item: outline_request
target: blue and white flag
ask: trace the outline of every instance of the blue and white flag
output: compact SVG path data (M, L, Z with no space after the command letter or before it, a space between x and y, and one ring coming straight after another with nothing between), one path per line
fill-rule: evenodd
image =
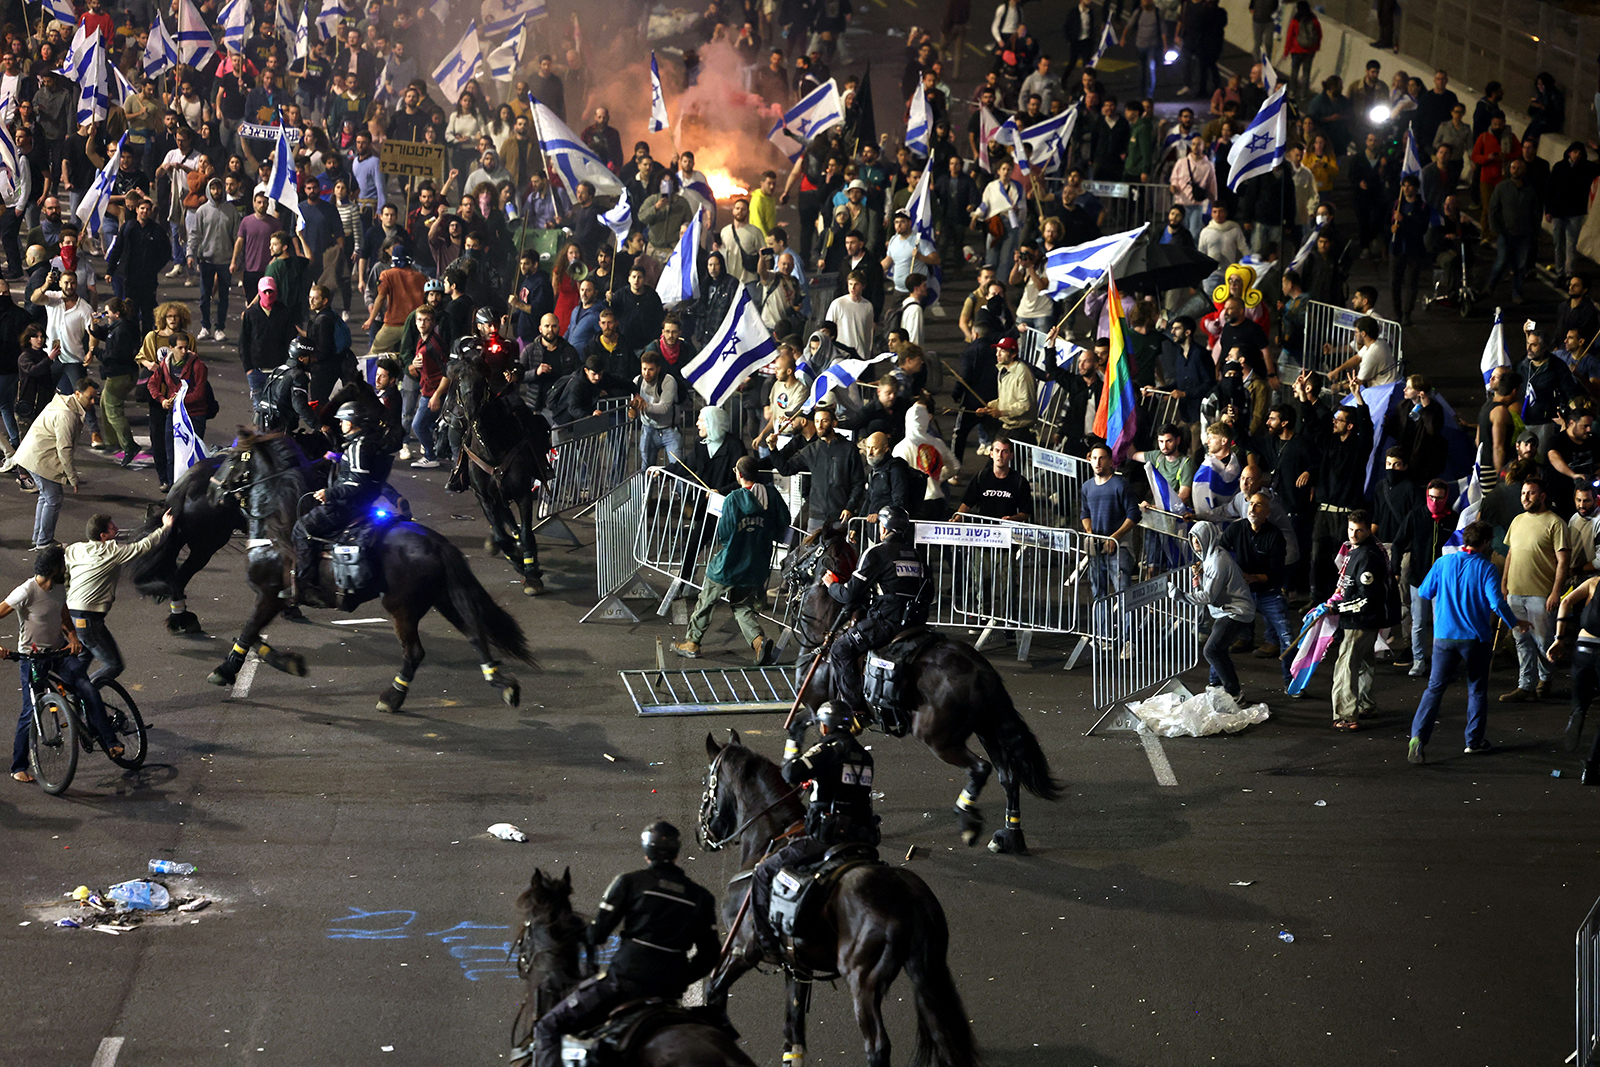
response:
M474 19L453 50L447 53L432 73L433 80L438 84L447 100L458 100L468 82L474 78L482 55L477 33L477 25Z
M297 217L296 231L305 230L305 221L300 209L295 170L287 138L278 135L275 139L272 171L267 183L266 195L287 207Z
M1259 58L1263 73L1263 79L1265 86L1269 93L1275 90L1278 82L1278 77L1269 54L1263 53Z
M91 52L88 40L89 31L86 24L79 24L76 29L67 48L63 54L57 72L75 83L80 82L86 70Z
M632 230L634 218L630 202L627 196L618 197L616 205L606 212L600 215L600 220L615 235L618 249L624 244Z
M1285 97L1287 85L1282 85L1270 94L1244 133L1235 140L1227 158L1230 168L1227 184L1229 191L1236 191L1241 183L1253 177L1270 172L1283 159L1287 145L1287 107Z
M1458 512L1458 520L1454 530L1441 547L1441 554L1447 554L1459 551L1464 547L1464 529L1480 517L1482 506L1482 488L1478 473L1474 472L1456 481L1456 490L1454 507Z
M650 64L651 88L651 114L648 127L651 132L660 132L668 127L669 119L660 78L656 54L652 49Z
M1383 430L1387 424L1390 408L1403 399L1404 382L1385 385L1362 388L1361 399L1373 424L1372 446L1369 452L1364 488L1370 492L1375 479L1382 471L1382 458L1391 441ZM1356 397L1352 394L1345 397L1341 403L1343 407L1356 407Z
M894 358L892 352L885 352L868 359L839 359L830 364L811 384L811 393L803 407L807 411L813 409L834 389L849 389L855 385L867 368L877 363Z
M702 231L702 212L696 211L664 266L656 287L657 293L664 307L669 310L684 302L698 298L700 294L700 281L698 272L697 253Z
M82 225L85 234L96 235L101 232L105 208L114 185L127 139L126 131L109 157L107 166L98 173L77 208L76 215Z
M177 42L180 62L200 70L208 60L217 55L216 44L211 32L204 20L190 0L178 0L177 23Z
M1496 307L1492 328L1483 350L1480 362L1480 366L1485 387L1487 389L1494 370L1499 367L1509 367L1513 365L1505 349L1501 308Z
M1314 250L1316 241L1322 227L1320 223L1313 227L1296 253L1291 264L1292 269L1302 270L1306 262Z
M1149 227L1147 222L1132 230L1104 237L1069 248L1059 248L1048 253L1044 273L1051 284L1046 295L1052 299L1059 299L1071 291L1095 284L1110 270L1120 270L1135 241Z
M231 0L218 15L218 23L224 48L229 51L242 53L246 40L250 33L252 18L252 7L251 0ZM342 15L342 9L337 9L335 3L324 3L323 11L325 15L331 8L336 8Z
M682 375L710 406L721 405L754 372L772 360L776 347L772 335L763 322L746 286L741 286L736 299L713 336L707 341L698 354L682 371Z
M787 111L769 133L768 139L793 163L798 160L806 145L818 134L843 122L843 107L836 83L831 77L827 83L818 87Z
M1024 129L1018 126L1014 116L1008 119L996 136L995 141L1010 146L1018 166L1023 174L1030 174L1036 169L1047 170L1063 157L1066 144L1071 138L1079 112L1076 104L1060 114L1040 121Z
M347 12L340 0L323 0L315 21L319 41L338 37L341 23Z
M485 0L479 9L483 35L494 37L510 31L526 20L535 20L543 18L547 15L545 0Z
M525 55L527 44L527 32L525 18L506 39L488 55L485 61L490 77L497 81L506 82L513 81Z
M308 56L311 39L311 18L309 8L309 0L305 0L299 17L294 28L291 55L291 61L303 60ZM281 8L287 4L280 4Z
M592 185L597 197L626 195L622 183L549 108L530 96L529 98L535 129L542 153L555 168L562 185L569 196L576 197L577 185L582 181Z
M930 155L929 145L933 121L925 92L919 82L911 97L904 143L915 156L925 159Z
M937 247L934 234L931 195L931 176L932 166L923 169L906 207L911 223L912 234L918 241L918 250L930 255ZM919 266L914 265L913 273L922 272L928 278L929 294L923 305L930 306L936 302L942 289L942 271L939 264L925 263Z
M1191 506L1195 515L1202 520L1210 519L1214 513L1225 512L1238 492L1243 466L1238 454L1233 452L1225 462L1210 453L1197 468L1191 486Z
M1098 67L1107 50L1117 43L1111 20L1107 18L1102 34L1090 66Z
M111 95L112 102L122 107L132 97L138 95L138 91L121 72L120 68L112 64L107 64L114 78Z
M42 0L42 11L53 19L71 25L75 24L77 20L77 15L73 5L69 0Z
M185 404L189 384L187 380L180 379L179 388L171 410L172 453L175 472L187 470L206 457L206 447L195 431Z
M175 68L179 62L179 50L176 42L165 27L162 19L158 16L153 19L148 35L147 44L141 56L141 67L147 78L157 78L166 71ZM242 5L248 14L249 0L235 0Z
M104 121L109 112L110 102L106 59L102 35L96 32L89 35L87 42L87 56L83 68L84 73L79 83L79 100L76 112L76 123L81 126L91 122Z
M296 31L289 0L277 0L274 9L274 26L276 37L289 52L292 57Z
M1407 125L1403 140L1403 155L1400 176L1402 180L1408 175L1417 178L1420 186L1420 177L1422 169L1413 127Z

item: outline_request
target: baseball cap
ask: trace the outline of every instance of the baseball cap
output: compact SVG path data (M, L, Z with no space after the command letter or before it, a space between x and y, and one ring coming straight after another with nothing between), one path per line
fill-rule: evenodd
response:
M276 292L279 287L273 278L264 276L258 280L257 286L258 292L269 291Z
M1013 352L1018 351L1018 344L1016 338L1007 336L1000 339L994 346L997 350L1001 350Z
M1536 431L1532 430L1525 430L1517 437L1517 443L1537 444L1538 440L1538 435Z

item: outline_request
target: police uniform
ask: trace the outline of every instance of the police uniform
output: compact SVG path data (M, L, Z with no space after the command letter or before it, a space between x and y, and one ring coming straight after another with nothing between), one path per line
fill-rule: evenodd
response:
M767 916L773 879L783 867L803 865L821 858L829 848L840 844L857 843L875 847L880 839L877 819L872 810L871 796L874 765L872 756L848 729L835 729L803 755L786 761L781 771L786 782L795 785L810 779L812 786L805 819L806 834L767 858L754 870L752 904L758 930L769 949L775 948Z
M302 427L316 428L317 420L309 401L309 371L291 354L289 360L273 372L259 398L256 416L258 426L262 432L292 432Z
M930 591L927 566L921 554L909 541L887 540L869 549L861 558L857 569L848 581L832 583L827 589L834 599L843 603L847 612L857 610L872 598L866 616L836 639L828 656L833 699L851 712L865 711L861 670L856 661L861 654L888 641L903 630L926 622Z
M297 520L293 533L296 555L297 581L316 586L318 551L312 537L327 539L337 534L374 503L381 493L392 466L392 457L361 428L350 436L330 475L324 503Z
M605 972L581 983L564 1001L541 1016L534 1030L533 1067L559 1067L561 1034L579 1032L601 1022L613 1009L628 1000L650 997L677 1000L689 984L710 973L718 960L720 948L716 934L714 897L671 861L659 861L646 868L618 876L605 893L588 931L591 943L601 945L620 924L621 947ZM686 956L691 946L697 952L692 960Z

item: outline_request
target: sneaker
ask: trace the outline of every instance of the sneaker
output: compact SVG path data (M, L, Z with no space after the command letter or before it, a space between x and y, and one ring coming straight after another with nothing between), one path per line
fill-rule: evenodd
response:
M1430 676L1430 665L1423 661L1416 661L1408 672L1408 677L1417 678L1425 678Z
M776 657L776 649L775 642L764 635L759 635L752 644L756 664L758 666L768 666Z
M409 461L412 457L412 453L407 445L402 445L402 446L396 458L401 461Z
M441 465L437 459L430 459L425 457L414 461L410 464L413 469L438 469Z
M1536 701L1538 697L1534 691L1523 689L1519 688L1503 694L1499 698L1499 702L1515 703Z
M1494 746L1488 740L1484 739L1474 743L1466 745L1463 751L1466 754L1485 754L1493 751Z
M699 658L699 651L700 647L698 642L686 641L673 643L671 647L681 657L689 659Z
M209 339L210 335L210 330L206 327L202 327L197 331L196 338L197 341L204 341Z
M346 309L341 312L341 317L343 321L348 322L350 321L350 313L348 309Z
M979 444L977 447L977 454L982 457L988 457L991 452L990 446L986 444Z
M1263 644L1255 649L1253 654L1256 658L1271 659L1277 659L1280 655L1280 650L1277 645L1267 644Z
M183 266L180 264L175 264L164 274L168 278L175 278L179 276L183 273Z
M219 326L212 333L212 339L217 342L224 342L226 339L226 335L223 328Z
M1423 765L1425 761L1423 746L1421 739L1414 736L1409 739L1407 758L1407 762L1413 765Z

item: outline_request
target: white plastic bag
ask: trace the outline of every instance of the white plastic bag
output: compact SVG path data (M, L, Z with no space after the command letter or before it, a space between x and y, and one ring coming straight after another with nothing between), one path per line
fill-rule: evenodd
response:
M1235 733L1248 726L1266 721L1271 714L1265 703L1243 708L1222 689L1209 689L1201 693L1185 698L1175 694L1160 694L1144 701L1129 703L1129 710L1140 719L1144 729L1163 737L1204 736L1220 733Z
M166 910L170 905L170 895L167 889L159 883L141 879L124 882L110 886L107 891L108 898L132 910L144 910L159 911Z

